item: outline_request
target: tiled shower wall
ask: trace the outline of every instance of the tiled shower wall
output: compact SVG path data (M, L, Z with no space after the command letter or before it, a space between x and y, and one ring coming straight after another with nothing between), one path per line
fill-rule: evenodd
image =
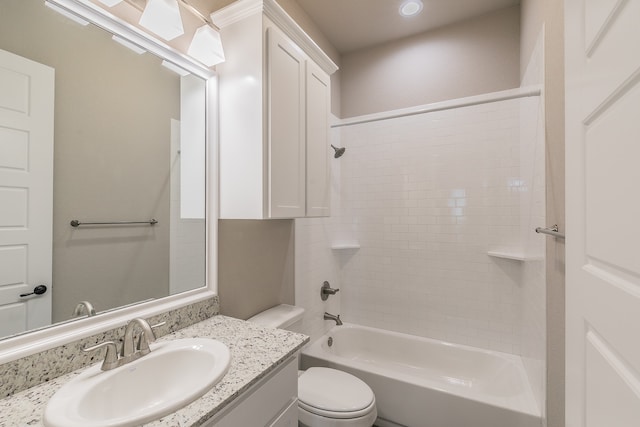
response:
M345 321L517 354L521 352L523 300L522 282L524 262L487 256L491 250L522 255L525 251L523 240L523 206L531 206L532 188L521 174L532 167L522 167L521 110L523 103L538 103L540 99L534 97L490 103L344 127L334 130L334 141L347 148L345 155L334 161L334 201L331 218L296 220L296 303L305 307L310 315L306 332L316 337L330 324L321 322L321 314L328 306L319 299L320 278L330 275L341 289L338 307ZM331 249L332 244L360 244L360 249Z
M517 251L520 220L520 201L519 100L512 100L345 127L341 136L349 154L342 163L342 201L346 221L352 224L361 247L344 266L342 277L344 318L356 323L508 352L519 353L520 297L518 286L518 266L514 261L490 258L486 252L492 249Z

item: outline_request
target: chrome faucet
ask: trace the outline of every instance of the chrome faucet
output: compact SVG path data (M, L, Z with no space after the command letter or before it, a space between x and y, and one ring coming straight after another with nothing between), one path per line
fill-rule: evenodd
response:
M339 326L343 325L343 323L340 318L340 315L333 315L329 313L325 312L324 315L324 320L331 320L335 321L337 326Z
M81 301L81 302L77 304L73 312L72 317L79 317L85 315L89 317L95 316L96 312L92 304L88 301Z
M111 341L104 342L94 346L82 349L85 352L89 352L103 348L107 348L105 358L101 367L103 371L114 369L138 359L152 352L148 344L155 341L156 337L153 331L154 328L164 325L165 322L150 326L147 321L141 318L133 318L126 326L120 354L118 356L117 346L115 342ZM136 344L134 331L135 333L136 325L141 331Z

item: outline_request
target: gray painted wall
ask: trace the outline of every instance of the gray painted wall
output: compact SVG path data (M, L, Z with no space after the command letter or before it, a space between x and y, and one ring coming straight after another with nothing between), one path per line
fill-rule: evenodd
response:
M520 6L513 6L462 22L407 38L343 55L341 70L341 113L344 118L408 107L518 87L520 79Z
M169 177L170 118L180 119L180 92L178 76L161 67L159 59L148 54L137 55L112 41L110 35L91 26L83 27L46 8L40 0L2 0L0 19L0 48L55 68L54 201L53 246L53 322L69 319L77 301L89 300L100 310L168 295L169 273ZM69 224L70 219L91 220L132 220L155 218L160 222L156 227L121 227L105 229L72 229Z
M242 319L246 319L261 311L281 303L294 304L294 233L293 220L219 220L218 225L218 294L220 298L220 310L221 314Z

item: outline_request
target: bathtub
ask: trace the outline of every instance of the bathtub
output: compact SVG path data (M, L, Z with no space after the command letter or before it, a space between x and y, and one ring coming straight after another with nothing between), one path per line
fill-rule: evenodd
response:
M351 373L365 381L375 392L379 417L376 425L382 427L406 426L413 427L538 427L542 425L539 411L520 358L509 354L483 350L467 346L345 323L343 326L335 326L325 335L303 350L301 359L303 369L313 366L331 367ZM327 345L330 337L333 345Z

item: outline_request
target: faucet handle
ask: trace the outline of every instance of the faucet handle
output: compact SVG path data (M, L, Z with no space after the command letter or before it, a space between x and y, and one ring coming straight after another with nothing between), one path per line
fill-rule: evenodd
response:
M341 289L335 289L330 287L330 283L328 281L324 281L322 286L321 289L321 298L324 302L325 301L327 300L329 295L334 295Z
M154 334L153 329L160 327L165 325L167 323L164 321L157 324L150 326L151 334L148 338L146 333L141 333L138 339L137 350L141 352L142 355L146 355L151 351L148 343L154 342L156 339L155 332Z
M100 343L94 346L83 348L82 351L86 353L94 351L106 347L107 350L105 356L101 369L104 371L112 369L118 366L118 353L116 343L112 341L108 341Z

